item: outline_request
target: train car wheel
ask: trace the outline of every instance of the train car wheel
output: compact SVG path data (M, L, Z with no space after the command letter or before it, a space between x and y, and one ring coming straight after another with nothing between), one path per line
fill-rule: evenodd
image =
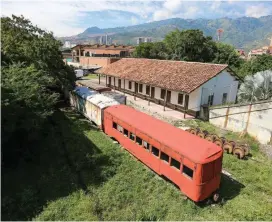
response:
M224 152L225 151L229 154L231 154L233 152L233 148L232 144L231 144L227 142L223 145Z
M202 132L198 132L197 136L199 136L201 138L205 138L205 134Z
M212 135L208 135L204 138L208 141L213 142L214 140Z
M217 135L213 134L212 134L214 141L217 140L219 140L219 137Z
M226 143L226 138L224 137L220 137L220 139L224 145L225 141Z
M206 138L207 135L209 135L208 131L206 130L203 131L203 132Z
M191 129L190 133L194 135L198 134L197 133L196 129Z
M222 148L223 144L221 140L220 139L216 139L214 142L216 145Z
M239 147L235 147L233 154L236 156L237 156L238 159L243 159L245 155L245 152L243 148Z
M190 133L191 129L191 128L184 130Z
M220 199L220 196L218 192L217 192L213 194L212 199L215 203L218 203Z
M243 148L243 149L246 157L249 153L249 149L250 150L248 145L242 145L239 147Z
M233 147L233 149L236 145L236 142L232 141L229 141L229 142Z

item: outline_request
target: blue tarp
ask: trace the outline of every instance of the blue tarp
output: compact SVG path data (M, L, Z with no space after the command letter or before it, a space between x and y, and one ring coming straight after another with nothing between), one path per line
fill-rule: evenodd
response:
M90 88L78 86L74 88L76 89L73 91L81 97L81 98L86 99L87 99L88 96L92 96L93 95L98 94L98 92L88 89Z

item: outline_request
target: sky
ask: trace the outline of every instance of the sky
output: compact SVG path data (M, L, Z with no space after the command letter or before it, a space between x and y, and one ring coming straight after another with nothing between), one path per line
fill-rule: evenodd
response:
M272 1L239 1L235 0L217 1L197 1L165 0L156 1L144 0L137 1L127 0L113 0L109 1L103 0L95 0L83 1L79 0L69 1L61 0L55 1L51 0L43 1L23 1L17 0L13 1L5 0L1 0L1 16L22 15L26 18L30 19L32 23L46 30L51 31L57 36L68 36L75 35L82 32L89 27L96 26L100 28L106 28L135 25L144 23L172 18L178 18L191 19L204 18L209 19L226 17L233 18L247 16L256 18L272 14Z

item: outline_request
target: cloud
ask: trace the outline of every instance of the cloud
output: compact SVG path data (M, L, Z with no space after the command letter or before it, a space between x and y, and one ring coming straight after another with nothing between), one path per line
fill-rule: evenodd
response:
M265 6L260 4L261 5L248 6L246 9L245 15L250 17L254 17L259 18L259 17L269 15L271 13L271 9L266 7Z
M189 19L202 18L207 18L234 17L247 16L258 17L271 14L272 10L272 6L271 2L263 2L259 3L253 2L241 2L235 0L221 1L192 1L170 0L93 0L85 1L81 0L75 1L58 0L54 1L49 0L35 1L31 1L5 0L1 2L2 4L2 15L9 16L12 14L19 15L23 15L41 28L53 31L56 36L68 36L77 34L82 31L91 26L97 26L101 28L132 25L146 22L172 18L176 17Z

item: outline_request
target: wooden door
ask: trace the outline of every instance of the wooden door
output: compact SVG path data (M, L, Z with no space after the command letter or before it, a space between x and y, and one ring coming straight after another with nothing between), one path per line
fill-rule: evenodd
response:
M171 102L171 91L167 91L167 93L166 102L169 103Z
M138 83L135 82L135 93L138 93Z
M185 109L188 110L189 99L189 95L185 95Z
M151 87L151 98L154 98L155 96L155 87Z

